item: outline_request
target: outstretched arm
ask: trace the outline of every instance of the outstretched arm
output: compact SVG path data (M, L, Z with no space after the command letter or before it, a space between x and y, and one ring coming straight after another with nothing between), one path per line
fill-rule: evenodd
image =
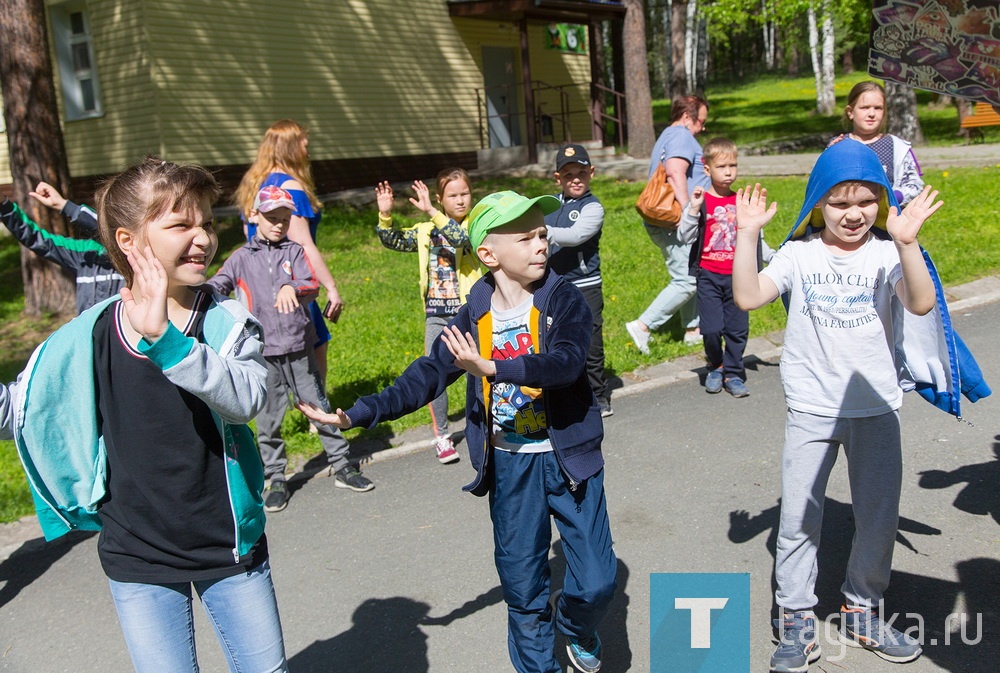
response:
M777 298L778 290L773 281L757 272L757 245L762 228L773 218L778 206L774 201L768 207L765 189L758 183L752 189L748 186L737 191L736 212L737 235L734 255L732 279L734 300L739 308L749 311L763 306Z
M895 291L907 310L917 315L924 315L932 310L936 302L935 289L917 240L917 236L924 222L943 205L942 201L936 200L939 192L927 185L900 213L892 206L886 223L886 227L896 246L899 255L902 277L896 285Z

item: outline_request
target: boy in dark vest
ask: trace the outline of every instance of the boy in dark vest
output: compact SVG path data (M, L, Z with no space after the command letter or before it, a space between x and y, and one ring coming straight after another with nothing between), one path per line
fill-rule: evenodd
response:
M602 418L613 415L605 370L605 362L603 340L603 299L599 249L604 217L604 209L600 202L590 191L590 183L595 171L586 149L582 145L570 144L561 148L557 155L554 177L561 190L557 197L561 203L559 209L545 216L550 252L549 267L581 290L593 316L593 331L586 363L588 379L600 406Z

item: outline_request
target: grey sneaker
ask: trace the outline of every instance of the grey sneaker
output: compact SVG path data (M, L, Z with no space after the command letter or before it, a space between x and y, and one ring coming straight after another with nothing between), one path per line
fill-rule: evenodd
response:
M866 649L891 662L902 663L913 661L921 655L922 649L918 641L896 629L881 619L876 612L868 608L841 606L842 630L839 634L839 641L848 646Z
M821 656L821 649L816 636L816 619L813 611L801 611L792 613L784 613L781 619L772 620L779 633L779 644L770 659L770 671L777 673L805 673L811 664L819 660Z
M359 470L350 465L339 470L334 473L336 487L349 489L358 492L366 492L374 489L374 485L370 480L363 476Z
M264 505L265 512L277 512L281 511L287 507L288 499L288 493L285 481L272 481L271 485L265 490Z

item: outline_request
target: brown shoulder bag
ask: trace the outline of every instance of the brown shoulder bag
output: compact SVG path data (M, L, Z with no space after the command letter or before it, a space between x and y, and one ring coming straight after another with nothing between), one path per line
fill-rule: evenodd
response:
M675 197L674 189L667 179L665 167L660 163L644 188L635 206L636 210L646 223L663 228L676 228L680 221L682 213L682 207Z

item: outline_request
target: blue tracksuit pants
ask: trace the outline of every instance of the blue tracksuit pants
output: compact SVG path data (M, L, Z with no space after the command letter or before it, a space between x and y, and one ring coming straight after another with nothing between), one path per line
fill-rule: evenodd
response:
M559 673L560 667L554 656L555 625L566 635L585 637L594 633L609 607L616 585L617 562L612 546L603 485L603 470L571 490L554 453L513 453L493 448L495 479L490 495L491 516L494 528L495 560L508 612L508 647L514 668L520 673ZM555 615L550 607L550 570L548 559L551 537L550 516L554 519L560 536L567 565L563 589Z

